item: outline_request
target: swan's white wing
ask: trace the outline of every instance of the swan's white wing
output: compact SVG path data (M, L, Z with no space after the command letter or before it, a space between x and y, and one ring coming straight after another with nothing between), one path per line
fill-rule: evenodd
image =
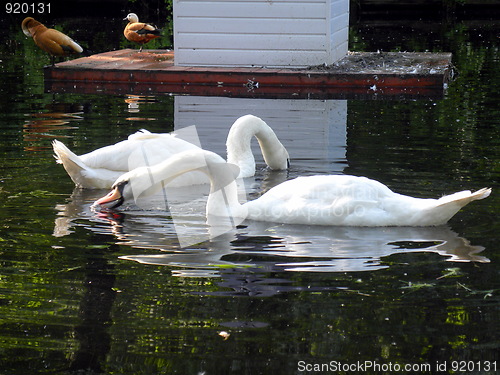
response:
M323 225L374 226L432 226L444 224L464 206L470 201L487 197L490 193L490 189L482 189L475 193L461 192L439 199L425 199L402 195L393 192L386 186L376 181L361 177L343 176L319 176L303 177L288 181L272 189L257 200L247 203L250 219L285 223Z
M320 176L300 177L283 183L272 189L258 199L247 203L250 212L249 218L256 220L271 221L287 223L322 225L376 225L371 222L363 224L359 218L368 212L370 217L379 216L385 213L380 205L381 200L395 195L391 190L381 183L361 177L339 175L337 176Z
M106 146L86 154L80 156L81 160L90 168L104 169L108 170L125 172L137 167L147 165L153 165L166 159L176 153L197 147L195 145L169 134L141 133L135 133L126 140L117 143L113 145Z

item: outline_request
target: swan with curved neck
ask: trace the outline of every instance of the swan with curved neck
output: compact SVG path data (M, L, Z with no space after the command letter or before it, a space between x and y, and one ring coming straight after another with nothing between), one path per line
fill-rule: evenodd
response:
M279 140L274 132L264 121L257 117L252 115L247 115L241 117L234 122L228 134L226 143L227 155L227 162L236 165L240 168L240 173L239 177L250 177L255 175L255 161L253 153L251 149L251 141L254 136L257 137L264 160L270 169L277 170L284 170L289 168L289 156L286 149Z
M117 179L124 173L134 168L145 165L142 155L147 152L147 165L152 165L162 162L178 152L200 149L198 147L171 134L157 134L142 130L129 136L127 140L95 150L89 153L78 156L66 147L62 142L55 140L53 146L57 162L63 165L68 174L78 187L91 189L100 188L110 188ZM289 165L289 156L286 149L279 140L273 130L261 119L252 115L245 115L236 120L229 131L226 144L228 161L237 165L240 169L240 178L250 177L255 174L255 160L251 150L251 143L253 136L257 138L265 161L270 168L276 170L287 169ZM192 184L197 182L190 179L184 184Z
M228 164L219 156L209 151L197 150L184 152L150 168L145 167L136 169L121 176L115 183L111 192L94 203L95 207L114 208L141 195L149 195L160 188L161 183L167 183L186 172L201 171L210 176L211 188L206 207L207 217L229 217L281 223L316 225L371 226L434 226L444 224L464 206L474 200L486 198L492 189L484 188L475 192L465 191L445 196L439 199L424 199L401 195L393 192L386 186L379 182L363 177L343 175L322 175L296 178L276 186L255 200L240 204L236 189L235 176Z

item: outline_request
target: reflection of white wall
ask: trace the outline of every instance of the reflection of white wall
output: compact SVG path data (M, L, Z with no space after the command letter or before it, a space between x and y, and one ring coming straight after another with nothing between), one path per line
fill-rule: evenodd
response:
M238 117L247 114L252 114L262 118L268 125L272 127L289 152L292 163L293 169L299 169L302 174L314 174L320 171L341 172L345 165L346 129L347 113L347 100L304 100L209 97L177 96L175 100L175 114L174 121L176 130L191 125L196 125L199 135L202 147L215 152L225 157L225 143L229 128ZM263 164L263 160L258 148L258 143L253 142L257 163Z

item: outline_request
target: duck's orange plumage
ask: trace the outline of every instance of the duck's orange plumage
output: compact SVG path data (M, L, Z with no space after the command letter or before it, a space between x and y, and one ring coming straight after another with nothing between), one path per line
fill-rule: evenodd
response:
M145 23L139 22L138 16L134 13L129 13L125 19L129 21L127 25L124 30L124 35L127 40L141 44L140 52L142 49L143 45L147 43L151 40L160 37L161 30L152 25Z
M36 45L46 52L50 54L52 59L52 64L54 64L54 56L66 56L83 52L83 48L68 36L54 29L48 28L31 17L28 17L23 20L21 25L23 32L26 36L32 37Z

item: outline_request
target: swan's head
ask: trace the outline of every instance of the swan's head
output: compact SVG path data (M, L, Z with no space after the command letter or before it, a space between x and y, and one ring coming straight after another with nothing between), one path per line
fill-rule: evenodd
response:
M118 207L127 202L135 201L142 195L146 196L151 195L162 187L159 183L163 180L158 176L154 177L155 169L151 167L142 166L125 173L118 178L114 183L109 193L95 202L92 206L95 209L113 209Z
M128 20L129 22L134 23L139 22L138 16L134 13L129 13L124 19L124 20Z
M211 191L217 191L230 184L234 183L239 173L239 168L234 165L226 163L221 157L212 152L199 149L195 149L179 153L158 164L148 167L140 167L126 173L119 177L113 185L110 193L99 199L93 204L93 208L98 209L111 209L116 208L129 201L134 201L141 197L145 197L150 196L159 191L166 185L178 177L188 172L196 171L200 171L206 174L211 178Z
M105 196L97 200L92 206L95 209L113 209L119 207L125 203L137 201L140 197L145 197L153 195L163 187L182 173L178 173L178 169L176 163L176 157L172 157L163 162L151 167L146 166L138 167L130 171L125 173L118 178L112 186L111 191Z
M285 170L290 168L290 159L289 154L285 147L279 142L274 148L265 150L263 154L266 164L273 170Z
M127 196L130 195L130 181L127 179L126 179L115 182L110 193L94 202L92 206L94 208L99 209L103 208L110 209L116 208L122 205L125 201Z

